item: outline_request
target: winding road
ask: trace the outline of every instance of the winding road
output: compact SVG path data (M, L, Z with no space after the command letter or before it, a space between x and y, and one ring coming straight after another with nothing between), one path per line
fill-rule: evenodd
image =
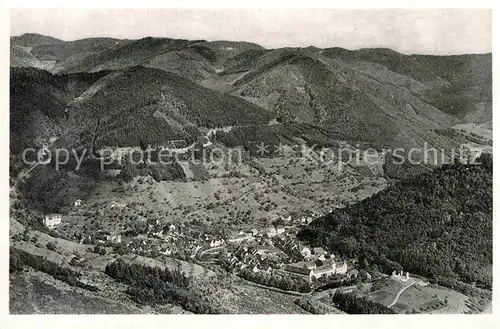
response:
M397 294L395 298L391 304L387 306L389 308L396 304L396 303L400 296L404 291L416 283L414 282L411 283L407 286L401 289Z

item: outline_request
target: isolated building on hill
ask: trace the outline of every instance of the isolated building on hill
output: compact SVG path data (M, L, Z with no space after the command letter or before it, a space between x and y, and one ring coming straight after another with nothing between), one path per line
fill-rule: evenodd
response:
M62 217L62 215L60 214L47 214L43 220L43 224L49 228L53 228L61 223Z

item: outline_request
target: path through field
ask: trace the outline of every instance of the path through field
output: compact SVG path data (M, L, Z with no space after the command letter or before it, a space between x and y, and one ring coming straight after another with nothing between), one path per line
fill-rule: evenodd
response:
M389 308L396 304L396 303L400 296L404 291L416 283L414 282L411 283L405 287L402 288L397 294L395 298L391 304L387 306Z

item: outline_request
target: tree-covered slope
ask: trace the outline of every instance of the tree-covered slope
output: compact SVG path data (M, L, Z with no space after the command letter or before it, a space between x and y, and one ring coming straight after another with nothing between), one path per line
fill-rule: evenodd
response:
M425 173L397 183L383 191L348 208L337 210L315 221L301 232L302 237L313 240L317 243L328 247L336 253L351 257L360 257L380 266L382 270L390 271L401 266L406 270L433 278L455 279L470 283L476 282L480 286L491 287L492 241L492 161L491 155L481 155L482 165L468 165L460 164L446 165L429 173Z
M137 66L126 70L114 72L102 71L95 73L79 73L54 75L46 71L30 68L11 68L10 102L11 122L11 151L16 154L28 147L38 147L50 143L49 139L57 140L55 146L64 147L89 147L89 136L96 134L96 146L130 146L163 144L171 139L184 139L189 143L193 142L199 134L198 127L216 127L255 124L267 124L273 117L272 113L242 99L205 88L175 74L156 69Z

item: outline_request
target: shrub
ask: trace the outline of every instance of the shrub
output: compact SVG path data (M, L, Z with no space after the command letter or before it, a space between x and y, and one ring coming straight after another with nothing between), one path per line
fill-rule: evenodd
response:
M46 248L50 250L55 251L57 248L56 244L53 242L49 242L46 244Z

